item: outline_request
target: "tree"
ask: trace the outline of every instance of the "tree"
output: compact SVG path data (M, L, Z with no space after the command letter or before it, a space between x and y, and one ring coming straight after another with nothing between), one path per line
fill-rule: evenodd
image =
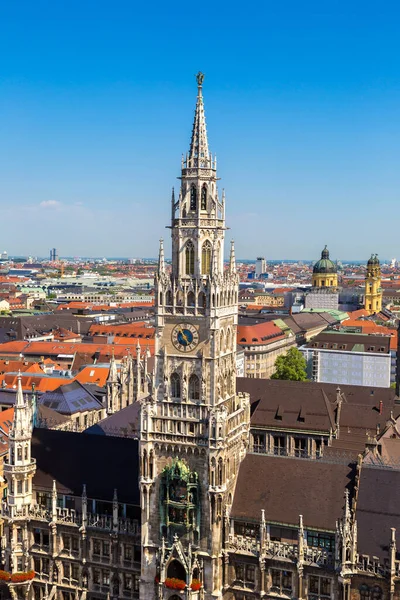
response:
M277 357L275 364L275 372L272 374L271 379L303 381L307 380L306 367L306 361L301 352L296 347L292 347L288 352Z

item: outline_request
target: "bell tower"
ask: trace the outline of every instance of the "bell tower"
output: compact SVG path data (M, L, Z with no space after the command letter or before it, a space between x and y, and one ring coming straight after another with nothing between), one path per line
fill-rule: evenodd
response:
M372 254L370 259L368 260L365 281L365 298L364 305L366 310L372 315L380 312L382 308L382 299L381 276L381 269L379 260L377 254Z
M182 158L179 196L172 193L171 212L172 266L166 267L163 241L160 242L159 261L155 280L156 297L155 383L152 395L142 401L140 450L141 454L142 570L140 598L168 598L174 585L189 593L200 588L205 599L222 598L224 580L222 551L225 522L232 501L239 465L245 454L248 442L250 413L248 394L236 395L236 345L238 282L233 241L231 245L229 264L224 268L225 208L225 195L218 192L217 159L209 152L203 100L203 73L197 73L197 99L189 152Z

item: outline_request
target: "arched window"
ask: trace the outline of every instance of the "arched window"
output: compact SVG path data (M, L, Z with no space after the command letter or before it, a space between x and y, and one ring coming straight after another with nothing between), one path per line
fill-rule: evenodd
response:
M194 272L195 256L195 252L193 243L189 240L186 245L185 254L185 272L190 275L195 273Z
M173 578L181 580L185 582L186 582L186 573L185 569L182 564L182 563L175 559L169 563L167 570L167 577L169 578Z
M183 209L182 216L182 218L186 218L187 215L186 208L185 206Z
M201 308L206 308L206 296L204 292L200 292L198 295L198 307Z
M201 191L201 210L206 210L207 208L207 188L206 184L204 184Z
M199 400L200 396L200 389L199 378L194 374L190 376L189 383L189 399L192 400Z
M372 589L371 600L381 600L382 598L382 588L379 586L374 586Z
M222 485L223 483L223 464L221 456L218 461L217 476L217 485Z
M187 306L192 307L196 306L195 305L195 294L191 291L190 291L187 296Z
M171 306L172 304L172 294L170 290L168 290L166 294L166 305Z
M211 245L209 241L208 240L203 244L202 249L202 274L209 274L211 269Z
M370 600L370 588L365 584L364 584L360 586L360 600Z
M181 396L181 384L179 375L177 373L173 373L170 378L171 390L171 396L174 398L180 398Z
M190 194L190 210L195 211L196 211L197 203L197 193L196 188L194 185L191 187Z

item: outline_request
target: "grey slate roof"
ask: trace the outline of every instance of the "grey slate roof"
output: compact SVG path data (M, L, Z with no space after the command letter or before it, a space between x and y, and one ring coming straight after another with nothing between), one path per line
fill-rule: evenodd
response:
M89 390L77 381L74 381L68 384L60 386L55 390L51 392L47 392L39 398L39 403L63 414L71 415L75 413L93 410L100 410L103 406Z
M110 436L139 438L140 414L140 406L139 402L135 402L88 428L84 433Z

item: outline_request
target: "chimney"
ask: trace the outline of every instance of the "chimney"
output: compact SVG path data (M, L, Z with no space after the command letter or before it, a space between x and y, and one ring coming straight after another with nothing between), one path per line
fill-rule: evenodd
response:
M380 400L379 405L379 414L381 415L383 411L383 402L384 401Z

